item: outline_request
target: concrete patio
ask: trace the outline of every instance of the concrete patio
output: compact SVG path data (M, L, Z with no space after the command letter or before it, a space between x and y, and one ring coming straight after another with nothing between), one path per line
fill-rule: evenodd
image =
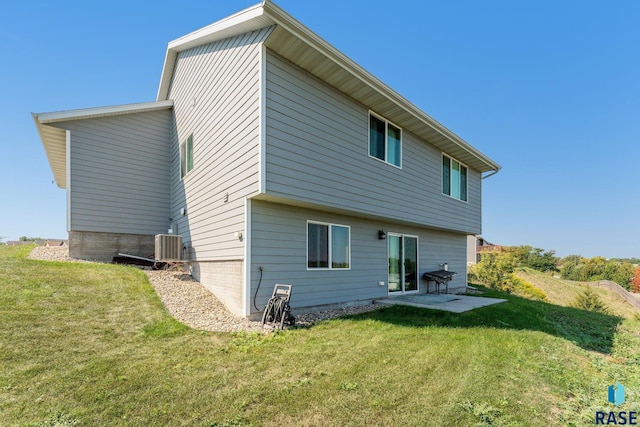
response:
M406 294L404 295L390 296L386 298L376 300L375 304L392 305L404 305L460 313L472 310L476 308L487 306L508 301L506 299L488 298L463 295L443 294L438 295L434 294Z

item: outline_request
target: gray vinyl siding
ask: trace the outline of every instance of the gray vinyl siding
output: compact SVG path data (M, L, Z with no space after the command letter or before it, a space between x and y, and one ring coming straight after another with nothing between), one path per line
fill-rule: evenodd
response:
M458 201L441 193L441 150L403 129L402 140L402 170L368 156L368 138L369 110L365 107L268 50L266 70L266 131L267 139L265 192L270 195L326 206L361 214L394 219L405 222L467 233L479 233L481 225L481 174L470 167L468 173L468 202ZM384 117L383 110L373 112Z
M293 284L292 308L297 308L364 301L388 296L388 266L387 240L378 240L378 230L382 228L386 231L418 236L419 273L441 269L440 263L448 262L450 271L459 272L450 285L450 290L463 290L466 285L466 235L411 226L404 226L355 217L323 212L280 204L253 200L251 210L251 282L250 295L252 312L256 312L253 301L259 282L260 286L256 299L258 309L263 309L273 290L274 283ZM351 226L351 268L347 270L308 270L306 254L307 220ZM425 282L420 280L420 292L426 292ZM259 266L263 267L261 282ZM385 285L380 287L378 281L383 281Z
M70 170L71 176L70 207L70 231L84 231L135 234L154 234L166 232L169 222L169 145L171 129L171 110L155 111L58 123L54 126L70 130L71 136Z
M242 259L245 245L233 234L244 229L245 197L254 196L259 190L259 171L261 43L270 32L268 28L200 46L179 53L169 95L174 102L175 120L171 145L171 216L174 220L174 231L182 235L186 244L192 246L195 258L201 261L210 260ZM181 180L179 145L193 133L193 170ZM186 216L180 216L180 208L186 208ZM224 194L228 192L228 201L224 202Z

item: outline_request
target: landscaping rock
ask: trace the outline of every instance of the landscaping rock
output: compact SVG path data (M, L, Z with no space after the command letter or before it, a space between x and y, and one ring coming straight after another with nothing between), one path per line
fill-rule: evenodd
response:
M234 315L209 291L205 288L190 275L182 271L170 270L161 270L155 271L148 268L142 268L147 275L151 284L160 298L167 311L177 320L195 329L216 332L259 332L264 331L260 321L252 321L240 316ZM296 317L296 326L309 326L317 322L341 316L360 313L377 309L378 305L370 304L301 314L297 314L293 308L291 313ZM51 261L90 262L70 258L68 254L68 247L42 247L35 247L28 258Z

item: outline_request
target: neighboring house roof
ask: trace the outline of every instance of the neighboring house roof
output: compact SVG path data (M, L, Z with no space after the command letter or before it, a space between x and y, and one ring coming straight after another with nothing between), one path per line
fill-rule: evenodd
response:
M498 252L502 252L504 248L500 245L483 245L481 246L477 246L476 252L478 253L487 252L491 252L495 251Z
M487 241L484 237L477 235L479 236L475 236L475 241L476 253L496 251L501 253L503 250L503 246L494 244Z
M387 119L422 138L463 163L481 172L499 171L501 166L446 128L328 43L279 7L269 0L264 0L259 4L170 42L167 49L157 98L159 101L167 99L178 53L191 48L255 30L275 25L274 29L265 41L265 46L383 116Z
M64 240L49 239L45 242L45 246L66 246Z
M477 236L476 239L477 246L493 246L493 244L488 241L484 238L480 236Z
M66 188L66 163L67 159L66 150L66 131L64 129L49 125L58 122L66 122L76 120L106 117L120 115L153 111L170 108L173 106L173 101L166 100L159 102L150 102L122 105L82 109L45 113L32 113L33 118L41 138L43 144L57 185L61 188Z

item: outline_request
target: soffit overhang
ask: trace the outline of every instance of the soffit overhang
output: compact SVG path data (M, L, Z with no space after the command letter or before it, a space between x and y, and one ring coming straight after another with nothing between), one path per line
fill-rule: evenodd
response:
M264 42L265 46L274 52L394 123L431 144L470 167L482 173L500 170L500 165L448 129L367 71L279 7L270 0L266 0L256 5L171 42L168 45L158 93L158 102L167 98L176 61L179 52L198 46L271 26L275 26Z
M91 119L136 113L140 113L173 108L173 100L159 101L111 106L62 111L43 113L31 113L46 153L56 184L63 189L67 187L67 163L66 130L64 124L71 121Z

